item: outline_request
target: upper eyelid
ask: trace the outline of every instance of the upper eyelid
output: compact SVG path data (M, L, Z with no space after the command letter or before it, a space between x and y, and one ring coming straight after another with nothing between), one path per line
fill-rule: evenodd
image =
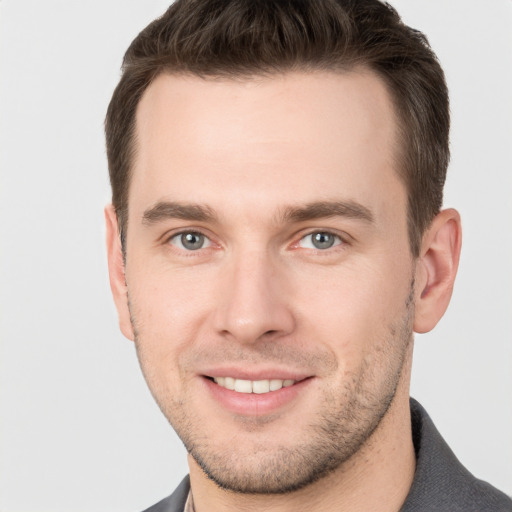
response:
M295 235L295 237L298 237L298 240L302 240L305 237L311 235L315 233L326 233L338 237L343 242L347 243L354 238L344 231L340 231L336 229L332 228L311 228L300 232Z
M331 228L313 228L306 230L306 232L301 236L307 236L316 233L325 233L330 234L341 237L342 235L338 230Z
M167 242L173 238L177 236L181 235L185 233L195 233L200 234L205 237L212 242L213 242L212 236L205 231L204 228L194 227L189 227L185 228L175 228L177 229L167 231L159 237L159 241Z
M188 234L195 234L200 235L208 239L209 241L212 238L201 231L197 230L184 230L182 231L178 231L166 237L164 237L168 240L178 237L179 235Z
M301 236L301 239L311 235L319 233L331 235L340 238L342 241L343 239L343 235L339 234L339 233L328 230L313 230Z

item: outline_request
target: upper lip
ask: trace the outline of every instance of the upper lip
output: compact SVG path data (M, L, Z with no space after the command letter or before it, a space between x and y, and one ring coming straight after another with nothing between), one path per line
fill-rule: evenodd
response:
M289 369L279 368L269 368L253 369L225 366L223 367L208 368L201 372L201 375L214 378L219 377L231 377L237 379L254 381L263 380L290 380L299 381L312 376L311 374L306 373Z

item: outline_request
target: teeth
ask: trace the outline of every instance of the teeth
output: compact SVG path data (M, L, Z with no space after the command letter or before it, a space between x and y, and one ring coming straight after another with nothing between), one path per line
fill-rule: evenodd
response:
M296 381L290 379L280 380L282 379L262 380L253 381L241 379L235 379L231 377L217 377L213 379L218 385L227 389L242 393L247 393L264 394L272 391L276 391L284 387L292 386Z
M220 376L219 381L216 381L218 384L226 388L226 389L233 390L235 389L235 379L230 377L224 377L226 378L221 377ZM224 384L223 385L221 381L222 379L224 380Z
M257 381L253 381L252 385L252 389L253 393L261 394L268 393L270 390L270 381L268 380L261 380Z
M269 385L270 391L275 391L281 389L283 386L283 382L282 380L274 379L272 380L270 380Z
M252 385L251 381L247 380L237 379L235 381L235 385L234 389L236 392L247 393L251 393L252 391Z

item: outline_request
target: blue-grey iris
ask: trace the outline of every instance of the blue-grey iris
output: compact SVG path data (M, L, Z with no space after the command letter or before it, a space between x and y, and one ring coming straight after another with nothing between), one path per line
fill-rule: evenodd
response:
M335 239L335 235L325 232L316 232L318 233L313 233L311 237L313 246L318 249L327 249L333 246Z
M192 232L184 233L180 236L183 247L189 250L197 250L202 248L205 242L205 238L203 234Z

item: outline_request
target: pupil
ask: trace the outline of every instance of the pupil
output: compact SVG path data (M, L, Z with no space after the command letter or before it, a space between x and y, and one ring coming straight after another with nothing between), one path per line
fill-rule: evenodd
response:
M198 233L186 233L181 236L181 241L184 247L191 250L196 250L201 248L204 242L204 236Z
M331 234L327 233L316 233L313 237L313 244L316 248L320 249L324 249L329 248L333 245L334 241L334 237Z

